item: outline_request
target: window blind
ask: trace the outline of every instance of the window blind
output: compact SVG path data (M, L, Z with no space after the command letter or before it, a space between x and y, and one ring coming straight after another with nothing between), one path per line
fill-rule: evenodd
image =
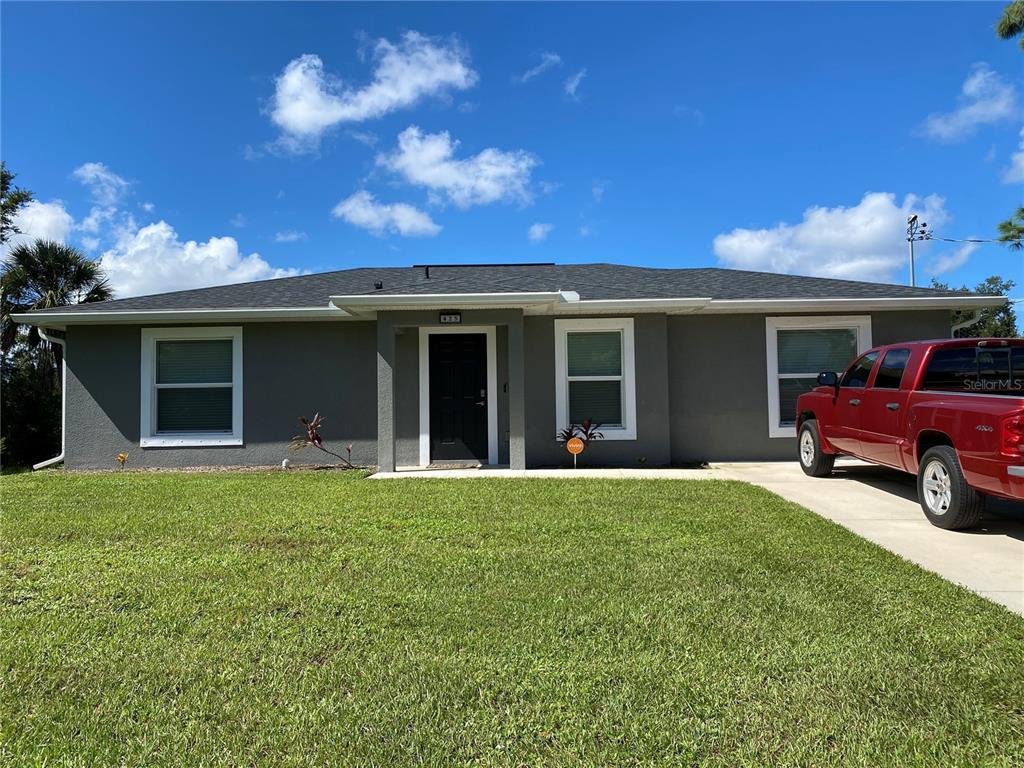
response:
M617 331L597 332L569 333L567 337L567 353L568 373L569 377L582 376L620 376L622 369L622 334Z
M157 361L156 384L197 383L232 383L232 341L228 339L203 340L170 340L157 342Z
M231 339L160 340L156 344L156 430L160 433L216 433L232 431L233 397L233 343ZM181 386L191 384L220 386Z
M857 356L857 332L853 329L778 329L778 374L815 374L825 371L841 371Z

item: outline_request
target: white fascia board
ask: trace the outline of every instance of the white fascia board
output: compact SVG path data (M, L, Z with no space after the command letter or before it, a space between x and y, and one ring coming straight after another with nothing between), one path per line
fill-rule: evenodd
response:
M695 312L704 308L712 299L703 297L679 297L681 298L580 300L573 303L560 305L554 308L557 314L604 312L614 313L619 312L665 312L671 314Z
M68 325L103 324L174 323L204 323L222 321L246 321L251 322L329 320L347 319L352 315L337 307L302 307L298 308L247 308L168 310L120 310L77 312L55 311L16 314L11 316L16 322L40 326L63 328Z
M436 294L366 294L334 296L330 298L331 305L348 311L369 313L378 310L413 309L445 309L503 307L524 307L573 301L566 295L572 292L519 292Z
M986 296L924 296L919 297L869 298L847 298L717 300L710 301L702 311L710 313L731 313L764 312L780 313L822 311L872 310L881 311L890 310L957 309L995 307L1007 302L1006 297Z

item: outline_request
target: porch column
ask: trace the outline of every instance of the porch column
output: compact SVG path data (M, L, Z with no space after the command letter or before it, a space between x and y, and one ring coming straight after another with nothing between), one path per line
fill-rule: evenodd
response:
M508 322L508 398L509 420L509 461L511 470L524 470L526 466L525 405L524 321L521 310L515 310L514 317Z
M391 317L386 312L378 312L376 324L377 338L377 422L378 432L377 441L378 469L382 472L393 472L395 468L394 392L395 382L395 335Z

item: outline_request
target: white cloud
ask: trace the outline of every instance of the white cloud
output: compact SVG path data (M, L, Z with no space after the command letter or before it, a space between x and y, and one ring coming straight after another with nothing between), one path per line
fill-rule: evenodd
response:
M86 218L81 220L77 226L82 231L94 234L100 231L100 227L113 220L117 213L117 208L113 207L107 207L93 206Z
M964 265L972 254L979 246L974 243L965 243L950 253L941 254L930 263L926 265L926 271L933 276L937 276L954 270Z
M91 237L82 237L81 241L84 248L89 251L94 251L98 249L100 245L100 241L99 238Z
M587 74L586 68L583 68L567 79L564 84L565 93L572 99L578 99L577 91L580 85Z
M349 131L348 134L351 138L364 145L372 148L378 143L379 139L377 135L371 132L365 131Z
M241 213L235 213L231 218L229 222L232 227L238 228L242 228L246 226L247 220L245 216Z
M598 203L602 202L605 193L607 189L611 184L611 181L599 179L593 182L591 190L594 201Z
M243 255L236 240L231 237L211 237L207 242L181 241L173 227L163 220L136 230L126 229L120 233L114 246L100 256L100 265L108 277L117 297L123 297L296 275L299 271L272 268L258 253Z
M905 230L908 216L917 212L930 229L939 227L948 219L943 198L933 194L922 199L908 194L899 205L893 193L867 193L855 207L812 207L804 212L803 221L794 225L781 223L772 228L752 229L738 228L715 237L713 243L714 252L722 263L729 267L769 272L802 274L837 278L882 281L891 279L906 266L907 250ZM919 253L927 253L928 244L920 244Z
M705 115L701 109L682 104L678 104L673 107L673 115L681 120L693 123L699 125L703 125L705 121Z
M274 239L276 243L289 243L303 241L308 239L307 235L304 231L287 230L285 231L276 232Z
M321 135L330 128L342 123L362 122L413 105L424 97L445 95L450 90L465 90L477 83L478 75L470 66L468 55L456 41L441 42L410 30L396 44L381 38L373 47L374 70L371 82L359 89L348 88L337 78L325 71L321 59L314 54L306 54L290 62L277 79L271 119L284 133L283 148L292 151L303 151L315 148Z
M108 207L115 205L130 186L129 182L106 167L103 163L91 162L82 165L73 171L73 176L88 188L94 201L101 206Z
M446 195L449 201L462 208L500 201L517 201L525 205L532 201L529 185L531 172L539 161L525 150L503 151L490 147L473 156L463 159L453 158L459 142L453 141L448 133L425 134L414 124L398 135L398 148L391 153L377 156L377 163L404 176L408 182Z
M11 236L7 243L3 244L4 253L16 244L27 243L40 239L64 242L74 226L73 217L67 212L62 201L56 200L46 203L33 200L21 208L13 219L13 223L20 233Z
M923 133L930 138L945 142L951 142L967 138L980 126L1016 119L1019 115L1016 88L984 63L974 64L963 85L956 110L946 113L933 113L927 117L922 127Z
M1001 178L1005 184L1024 183L1024 128L1020 133L1020 141L1017 151L1011 155L1010 165L1004 169Z
M257 161L263 158L265 153L249 144L246 144L243 148L242 152L244 160L251 162Z
M543 52L539 63L535 66L514 79L515 81L523 84L552 68L561 64L561 58L557 53L551 52Z
M555 226L549 223L535 223L529 227L527 235L530 242L537 243L544 241Z
M591 225L583 224L578 228L578 233L581 238L586 238L596 233L594 229Z
M146 213L151 212L155 209L155 205L151 202L142 202L141 207Z
M378 203L370 192L361 190L338 203L332 211L332 216L343 220L350 224L370 231L379 235L389 232L405 236L434 236L442 230L427 214L410 205L404 203L386 204Z

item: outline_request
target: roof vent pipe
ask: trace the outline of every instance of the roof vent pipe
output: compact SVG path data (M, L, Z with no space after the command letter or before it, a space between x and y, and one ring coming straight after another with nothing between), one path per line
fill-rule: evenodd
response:
M430 265L425 265L424 270L425 268L425 279L430 279Z
M381 290L383 287L383 282L379 280L375 281L374 282L374 286L375 290Z

